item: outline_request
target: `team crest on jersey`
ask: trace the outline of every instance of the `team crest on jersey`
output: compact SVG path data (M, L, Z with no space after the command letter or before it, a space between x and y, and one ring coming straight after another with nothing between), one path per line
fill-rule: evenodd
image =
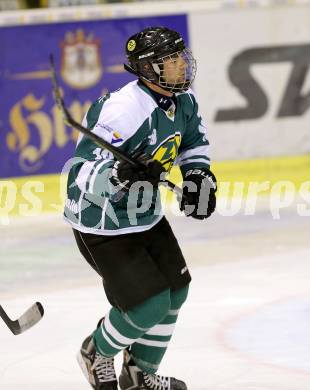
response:
M181 139L181 134L179 133L175 133L175 134L165 139L152 154L154 159L160 161L165 169L165 170L169 172L172 167L177 156L179 145L180 147Z
M61 74L65 82L72 87L78 89L86 89L91 87L99 81L102 75L103 71L100 56L100 42L98 38L94 38L93 34L86 35L82 29L78 29L75 33L71 32L66 33L64 40L61 44L62 55L61 56Z

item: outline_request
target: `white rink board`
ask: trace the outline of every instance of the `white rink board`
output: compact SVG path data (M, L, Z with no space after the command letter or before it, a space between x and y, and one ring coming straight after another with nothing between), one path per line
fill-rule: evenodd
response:
M223 9L212 12L203 12L190 14L191 45L198 60L198 69L195 88L198 95L202 114L206 118L210 134L212 158L216 160L239 159L285 155L297 155L310 153L310 132L309 128L310 112L309 94L310 90L310 55L306 62L308 71L301 90L301 95L308 95L308 109L300 116L276 117L293 69L293 63L279 58L279 62L259 63L254 59L250 68L250 72L264 92L268 100L268 108L263 115L255 119L235 120L215 122L216 113L221 109L240 108L247 106L247 101L237 88L231 84L228 75L228 69L232 59L243 51L251 49L295 46L286 52L295 51L299 61L303 61L303 49L298 45L307 45L310 51L310 5L295 7L254 8L227 10ZM249 82L244 72L240 71L237 76L241 83ZM259 105L259 97L254 90L255 105ZM270 61L274 61L275 54L266 54ZM280 54L284 56L290 54Z

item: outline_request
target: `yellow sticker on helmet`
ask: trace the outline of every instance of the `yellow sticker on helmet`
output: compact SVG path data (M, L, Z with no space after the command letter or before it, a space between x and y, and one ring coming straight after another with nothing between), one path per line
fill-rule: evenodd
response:
M135 40L130 40L127 45L128 52L129 51L133 51L135 49L136 45L136 44Z

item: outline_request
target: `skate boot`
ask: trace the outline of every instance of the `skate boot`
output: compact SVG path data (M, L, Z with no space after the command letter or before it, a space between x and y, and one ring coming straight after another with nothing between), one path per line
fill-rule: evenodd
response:
M121 390L187 390L187 386L184 382L179 380L172 377L166 377L155 374L149 374L139 369L135 364L131 358L129 353L126 349L124 352L124 361L121 374L119 379L119 383Z
M79 352L77 358L79 364L85 376L93 389L98 390L117 390L118 388L116 375L114 367L114 358L106 358L96 352L94 342L93 344L92 336L90 336L85 339Z

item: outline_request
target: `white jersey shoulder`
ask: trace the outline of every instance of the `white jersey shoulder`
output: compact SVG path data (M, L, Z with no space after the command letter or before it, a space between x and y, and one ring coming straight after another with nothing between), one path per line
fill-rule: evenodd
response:
M154 100L137 85L137 80L129 83L122 88L112 93L109 99L103 104L97 123L94 127L93 131L98 135L104 138L109 142L113 142L113 136L119 137L119 143L115 146L118 146L132 136L151 115L154 110L157 106Z

